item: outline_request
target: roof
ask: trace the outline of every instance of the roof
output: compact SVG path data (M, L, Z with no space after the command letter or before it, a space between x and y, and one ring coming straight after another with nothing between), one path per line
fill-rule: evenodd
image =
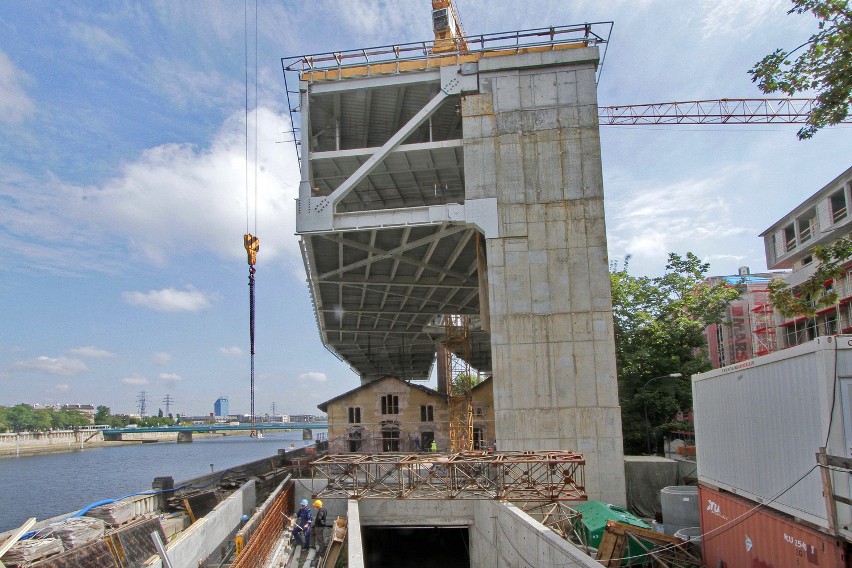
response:
M392 380L407 385L408 387L420 390L432 396L445 397L445 395L427 387L410 382L391 376L386 376L381 378L359 386L334 397L317 405L317 408L324 412L327 412L328 405L357 392L365 389L372 388L381 381Z

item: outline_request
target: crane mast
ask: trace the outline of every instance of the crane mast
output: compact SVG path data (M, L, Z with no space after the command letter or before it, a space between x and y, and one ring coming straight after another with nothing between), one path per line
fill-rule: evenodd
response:
M468 48L461 22L455 4L452 0L432 0L432 21L435 38L433 44L432 53L461 52L467 52Z

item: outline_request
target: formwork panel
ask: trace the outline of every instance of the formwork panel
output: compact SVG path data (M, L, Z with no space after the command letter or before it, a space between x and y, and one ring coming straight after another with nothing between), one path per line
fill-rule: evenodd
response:
M702 537L702 555L706 566L744 567L748 566L775 567L813 566L818 567L848 567L844 542L797 524L767 508L757 508L758 504L706 486L699 486L700 518Z

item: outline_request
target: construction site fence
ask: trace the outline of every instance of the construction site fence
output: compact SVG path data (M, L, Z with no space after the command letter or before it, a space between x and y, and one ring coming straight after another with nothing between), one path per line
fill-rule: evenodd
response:
M268 560L281 538L288 518L294 514L294 482L289 474L259 508L249 521L238 532L235 538L236 554L236 561L231 564L231 568L255 568L262 565Z

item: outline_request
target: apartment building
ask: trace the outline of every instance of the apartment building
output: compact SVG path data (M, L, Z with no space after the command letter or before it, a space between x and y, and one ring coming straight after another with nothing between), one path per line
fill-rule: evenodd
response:
M850 167L771 226L760 235L764 240L768 270L788 269L792 271L783 278L793 288L813 276L817 266L812 250L819 245L827 245L850 233L852 226L849 208L852 197L852 167ZM837 281L827 281L823 284L837 293L839 303L820 311L813 317L784 318L776 313L776 340L779 349L803 343L819 336L852 332L852 259L849 259L845 276Z

